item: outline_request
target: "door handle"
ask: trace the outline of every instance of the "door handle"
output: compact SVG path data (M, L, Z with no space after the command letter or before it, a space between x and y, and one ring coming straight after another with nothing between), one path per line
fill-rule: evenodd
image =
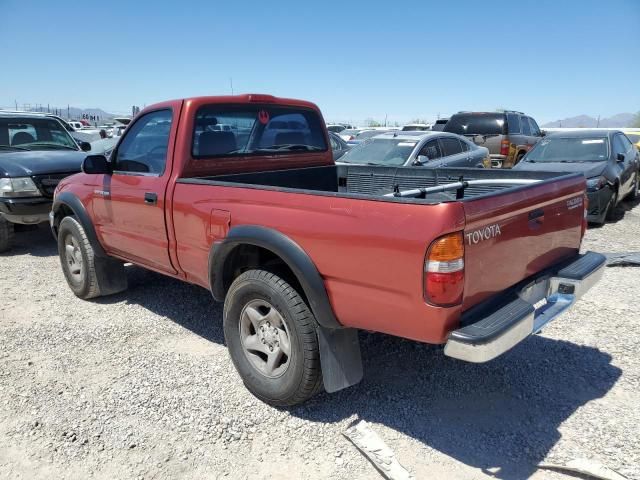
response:
M157 203L157 194L153 192L146 192L144 195L144 200L145 204L152 205L156 205Z

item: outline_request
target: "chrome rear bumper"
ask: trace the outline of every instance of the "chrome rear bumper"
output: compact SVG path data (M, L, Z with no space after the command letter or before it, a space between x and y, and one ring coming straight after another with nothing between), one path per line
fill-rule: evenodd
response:
M504 353L529 336L540 331L545 325L559 316L569 308L600 280L603 274L606 260L603 255L593 252L588 252L557 271L546 275L519 289L517 293L518 298L478 320L460 329L451 332L445 347L445 355L455 358L476 363L486 362Z

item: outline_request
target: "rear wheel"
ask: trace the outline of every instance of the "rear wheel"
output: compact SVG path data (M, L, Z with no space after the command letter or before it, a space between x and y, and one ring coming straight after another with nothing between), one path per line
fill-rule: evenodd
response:
M302 297L289 283L276 274L262 270L249 270L237 277L231 286L225 300L224 311L224 334L231 358L246 387L261 400L276 406L288 406L304 402L317 392L322 383L319 349L315 318Z
M14 224L6 220L4 217L0 216L0 252L7 251L11 249L13 243L14 231Z
M525 152L519 152L517 156L514 165L515 165L519 163L521 161L525 154Z

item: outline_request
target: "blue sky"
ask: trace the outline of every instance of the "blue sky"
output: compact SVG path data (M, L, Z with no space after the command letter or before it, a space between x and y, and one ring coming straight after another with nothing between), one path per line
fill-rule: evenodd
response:
M543 122L584 113L595 116L640 111L640 0L584 1L441 1L363 2L352 0L339 2L273 1L127 1L109 0L98 2L0 0L0 46L3 53L0 80L0 106L41 103L59 106L99 107L112 112L128 112L132 104L143 105L171 98L229 93L231 76L235 93L258 92L307 99L318 103L328 121L352 121L359 124L366 118L407 121L416 117L431 119L461 110L491 110L500 107L523 110Z

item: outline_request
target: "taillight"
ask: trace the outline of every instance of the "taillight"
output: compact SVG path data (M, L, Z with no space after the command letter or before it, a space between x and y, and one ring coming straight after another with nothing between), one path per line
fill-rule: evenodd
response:
M426 301L436 306L452 306L462 303L464 280L464 244L462 232L455 232L436 239L429 247L424 267L424 293Z
M501 141L500 154L501 155L508 156L509 154L510 143L509 140L504 139Z

